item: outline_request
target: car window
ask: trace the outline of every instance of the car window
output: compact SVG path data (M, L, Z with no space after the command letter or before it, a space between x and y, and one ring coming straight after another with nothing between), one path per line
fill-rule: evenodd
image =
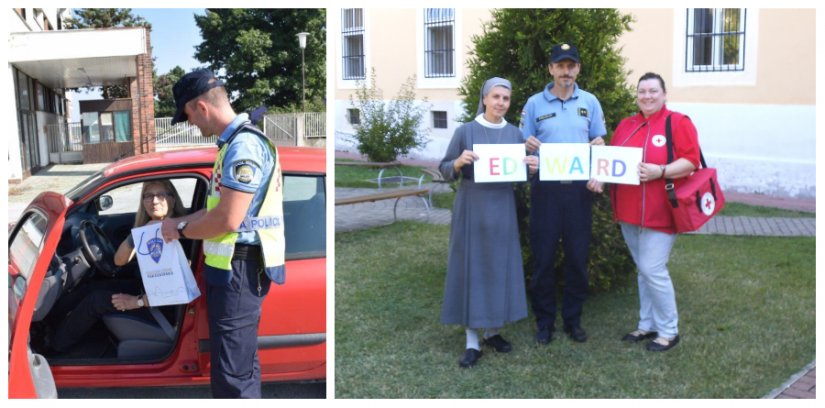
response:
M34 270L37 261L42 251L47 225L47 219L39 213L33 212L28 214L9 242L9 308L9 316L16 315L17 308L26 291L28 281Z
M115 215L129 213L134 214L137 210L141 202L140 195L144 183L141 182L131 184L118 187L105 193L112 198L113 204L111 208L101 211L100 216ZM185 208L191 209L197 179L193 178L180 178L171 180L177 191Z
M9 243L9 261L16 269L20 275L28 279L34 269L35 264L42 250L47 224L47 219L38 213L30 213Z
M298 175L292 175L286 174L284 178L284 215L286 254L286 259L294 259L324 256L326 240L326 207L325 180L324 176Z

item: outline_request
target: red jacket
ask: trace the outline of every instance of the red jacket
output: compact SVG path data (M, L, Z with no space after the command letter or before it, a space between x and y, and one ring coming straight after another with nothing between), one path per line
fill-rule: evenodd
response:
M700 161L700 153L696 128L687 116L669 110L664 105L661 110L646 119L639 113L621 121L612 137L611 146L643 147L643 162L655 164L668 164L665 126L667 117L671 115L672 136L674 147L674 161L679 158L686 158L698 168ZM636 185L618 184L612 186L611 195L615 221L622 222L673 234L675 231L663 179L656 179ZM677 186L680 180L676 180Z

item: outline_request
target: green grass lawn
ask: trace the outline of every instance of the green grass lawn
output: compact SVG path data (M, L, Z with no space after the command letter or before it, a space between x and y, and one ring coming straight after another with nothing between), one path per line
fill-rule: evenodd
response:
M336 234L335 376L337 398L759 398L770 392L815 358L815 238L789 238L702 236L679 236L669 264L676 289L682 343L666 353L647 353L643 344L629 345L618 340L635 327L639 310L635 281L587 300L582 323L590 336L585 344L574 343L558 331L550 346L539 346L534 342L532 317L503 328L502 334L514 345L514 352L498 355L487 347L477 367L460 369L457 362L464 349L464 328L440 325L439 318L447 256L449 227L400 222L386 227Z
M372 180L376 180L381 169L337 165L335 168L335 187L362 188L378 188L377 182ZM421 167L403 165L396 168L386 168L382 176L385 177L391 177L400 175L417 178L421 176ZM404 186L417 185L417 181L404 180ZM382 186L386 184L389 187L398 187L399 183L387 183L382 180ZM426 184L432 178L426 175L424 181Z

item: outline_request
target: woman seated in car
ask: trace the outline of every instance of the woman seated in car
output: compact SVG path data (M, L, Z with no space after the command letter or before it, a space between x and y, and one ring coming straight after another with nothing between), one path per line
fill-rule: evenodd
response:
M81 287L67 295L65 299L61 299L61 308L72 310L59 323L50 344L54 351L65 352L79 341L82 337L103 315L116 312L123 312L141 315L145 318L151 320L151 315L148 311L149 303L143 292L143 285L137 273L137 277L130 279L114 279L98 281ZM134 228L160 222L167 217L179 217L186 214L178 193L169 180L152 180L144 183L141 193L141 203L136 213ZM117 249L114 258L114 263L119 266L124 266L135 259L135 247L131 234Z

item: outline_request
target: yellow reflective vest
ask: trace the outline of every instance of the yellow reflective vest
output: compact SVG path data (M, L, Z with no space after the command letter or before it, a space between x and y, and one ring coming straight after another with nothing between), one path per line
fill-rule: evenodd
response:
M283 214L283 190L282 173L276 147L258 129L248 125L242 125L235 133L220 149L214 165L207 203L207 213L215 208L220 201L220 188L219 183L223 169L223 161L228 147L235 135L244 130L252 132L265 140L271 151L274 159L273 171L270 177L265 197L258 212L255 216L247 216L237 230L204 241L205 264L223 270L231 270L231 264L236 242L240 232L255 231L260 239L266 272L270 279L279 284L283 283L284 277L285 249Z

